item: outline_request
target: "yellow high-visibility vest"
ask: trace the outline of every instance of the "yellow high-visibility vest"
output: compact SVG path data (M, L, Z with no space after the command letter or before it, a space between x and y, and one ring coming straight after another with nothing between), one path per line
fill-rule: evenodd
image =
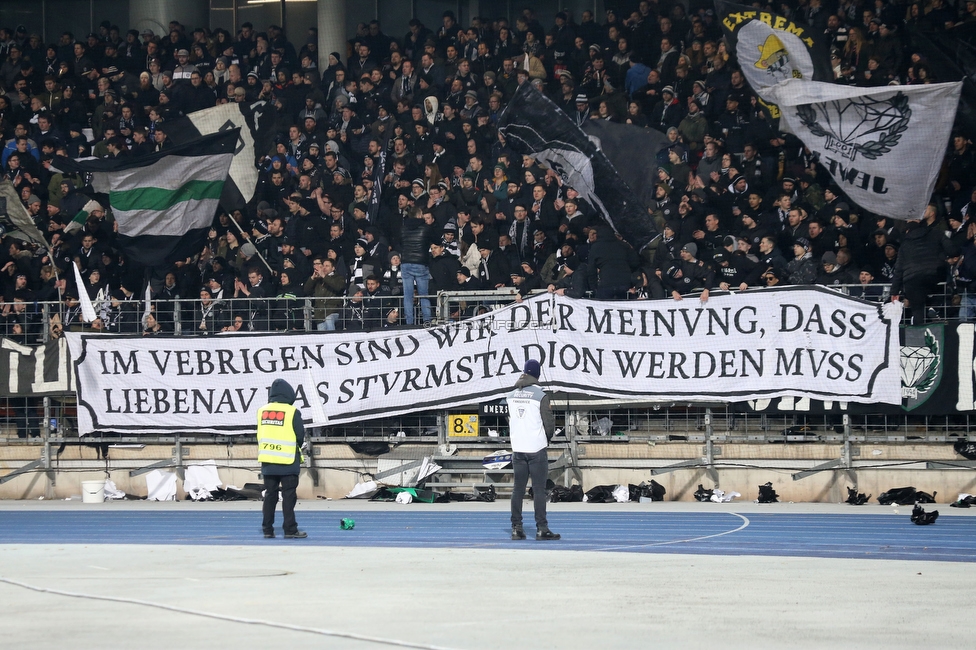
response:
M282 403L269 403L259 409L257 420L257 437L259 450L258 461L264 463L289 465L296 461L297 442L293 424L297 409L293 405Z

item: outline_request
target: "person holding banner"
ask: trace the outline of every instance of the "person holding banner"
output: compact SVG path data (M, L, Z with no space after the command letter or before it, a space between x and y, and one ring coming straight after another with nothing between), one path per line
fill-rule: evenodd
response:
M516 383L515 388L506 398L509 412L510 435L513 453L512 462L514 473L514 483L511 501L512 540L522 540L526 538L522 523L522 503L527 483L531 475L537 540L558 540L561 536L548 528L546 511L548 466L547 446L554 433L554 419L549 404L549 397L538 384L541 368L539 361L530 358L525 364L523 373Z
M274 526L275 510L278 502L279 488L282 493L283 526L285 539L302 539L307 537L307 533L299 530L294 512L302 455L300 450L305 438L301 412L293 405L296 398L295 391L289 383L282 379L275 379L269 391L269 402L258 410L257 426L258 456L265 487L262 528L265 538L275 538Z

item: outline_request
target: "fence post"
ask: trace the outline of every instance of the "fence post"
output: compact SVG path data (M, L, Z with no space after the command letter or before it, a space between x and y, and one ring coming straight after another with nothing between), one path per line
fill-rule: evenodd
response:
M304 327L305 331L310 332L312 331L312 303L309 297L304 298L303 315L303 319Z
M711 467L714 463L713 445L712 434L712 412L711 407L706 407L705 410L704 422L705 442L705 447L706 463Z
M182 333L182 312L180 299L178 297L174 299L173 313L174 329L174 334L179 337Z

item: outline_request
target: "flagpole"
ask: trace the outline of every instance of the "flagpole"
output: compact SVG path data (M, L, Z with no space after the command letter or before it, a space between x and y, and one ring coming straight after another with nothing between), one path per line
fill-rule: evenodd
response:
M250 240L249 236L245 233L238 222L230 215L229 221L234 224L240 233L244 242L253 244ZM255 253L268 269L272 276L275 276L275 272L269 264L257 249L255 245Z

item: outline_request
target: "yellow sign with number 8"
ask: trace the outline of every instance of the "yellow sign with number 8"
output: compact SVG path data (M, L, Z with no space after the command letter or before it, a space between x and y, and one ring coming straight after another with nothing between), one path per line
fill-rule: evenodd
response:
M476 414L452 414L448 416L448 437L475 437L479 436L479 416Z

